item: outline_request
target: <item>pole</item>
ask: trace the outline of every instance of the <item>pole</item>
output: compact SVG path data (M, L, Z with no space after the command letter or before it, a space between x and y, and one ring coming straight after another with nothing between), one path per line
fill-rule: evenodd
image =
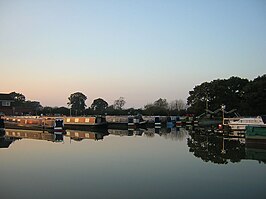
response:
M222 115L222 123L224 126L224 119L225 105L223 104L221 105Z

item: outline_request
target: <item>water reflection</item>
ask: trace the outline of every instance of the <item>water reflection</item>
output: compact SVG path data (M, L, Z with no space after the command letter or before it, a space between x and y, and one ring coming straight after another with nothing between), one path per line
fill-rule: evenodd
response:
M126 130L118 129L108 129L108 133L112 135L121 136L144 136L150 138L152 138L156 136L156 134L163 138L168 139L181 141L185 139L187 137L188 133L188 132L186 129L182 128L168 128L170 129L164 128L152 128L144 129L138 128L136 129L130 129Z
M5 137L5 131L3 130L1 131L0 132L0 148L8 148L14 140L12 139L7 138L9 137Z
M251 160L258 160L260 164L261 162L266 163L266 146L264 145L250 144L246 144L245 149L245 158Z
M211 133L205 133L205 135L199 134L194 132L190 132L190 136L187 140L187 144L191 153L196 157L201 159L206 162L210 162L218 164L237 163L243 160L248 159L257 160L260 162L266 163L266 150L265 146L252 145L252 146L246 144L244 138L240 137L236 138L237 137L228 137L218 136Z
M62 132L54 132L54 142L64 142L64 136Z
M16 129L7 129L0 132L0 148L9 148L11 144L18 140L25 139L48 141L55 143L64 143L64 137L68 137L71 143L71 140L79 142L86 139L96 141L103 140L110 135L119 137L123 136L132 137L132 136L139 137L153 138L157 137L170 140L181 142L186 140L186 143L188 147L188 151L205 162L209 162L219 164L237 163L245 159L256 160L260 162L266 163L266 145L251 145L245 143L245 138L241 137L229 137L219 136L209 129L205 129L196 130L190 127L187 128L166 128L130 129L126 130L118 129L109 129L98 131L65 130L67 131L65 133L59 132L50 133L46 131L35 131Z
M168 139L179 141L182 141L188 136L189 132L187 129L183 128L168 128L164 129L157 129L156 133L163 137L163 138Z
M94 132L92 131L82 131L72 130L68 130L67 129L65 137L66 135L66 137L70 137L70 140L81 141L84 139L88 139L97 141L98 140L103 140L104 138L104 136L108 136L109 134L107 130L105 131Z
M57 132L51 133L47 131L34 131L30 130L12 129L7 129L3 131L0 137L0 143L2 147L0 148L7 148L9 147L11 143L15 142L17 140L23 139L40 140L54 142L62 142L64 141L64 137L63 132Z
M46 131L38 131L18 129L8 129L1 131L0 138L1 147L9 148L10 144L17 140L24 139L40 140L44 140L52 142L64 142L64 136L70 138L70 140L79 141L86 139L98 141L99 140L103 140L106 136L110 135L121 136L144 136L150 138L155 137L156 134L163 138L168 139L180 141L184 140L188 136L188 131L184 129L176 128L167 129L163 128L157 129L155 128L143 129L130 129L126 130L118 129L112 129L96 131L68 130L64 133L60 132L53 132L53 133Z

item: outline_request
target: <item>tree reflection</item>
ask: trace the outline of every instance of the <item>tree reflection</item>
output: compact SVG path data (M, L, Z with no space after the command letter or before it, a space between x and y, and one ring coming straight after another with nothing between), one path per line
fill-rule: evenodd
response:
M166 129L161 129L160 134L160 136L164 137L165 139L169 139L173 140L180 141L184 140L187 136L188 135L188 131L186 129L182 128L168 128Z
M211 162L217 164L237 163L244 159L249 159L256 160L266 163L266 151L265 146L262 148L256 144L251 146L245 144L245 138L239 138L225 137L216 135L211 131L206 130L204 134L202 130L200 131L190 131L190 136L187 140L187 144L189 148L189 152L193 153L194 156L200 158L206 162Z
M182 128L168 128L170 129L162 128L152 128L142 129L137 128L135 129L130 129L126 130L118 129L108 129L108 132L113 135L122 136L144 136L150 138L154 138L156 135L161 137L165 139L169 139L177 141L182 141L188 136L188 132L186 129Z
M0 148L8 148L13 141L14 140L7 139L4 137L0 137Z
M207 162L211 162L219 164L226 164L229 162L235 163L236 162L240 162L242 158L243 160L245 157L245 145L243 141L242 143L242 139L228 138L221 137L217 136L212 136L196 134L194 133L195 134L190 134L191 138L188 138L187 142L189 149L189 151L193 153L196 157L200 158L204 161Z

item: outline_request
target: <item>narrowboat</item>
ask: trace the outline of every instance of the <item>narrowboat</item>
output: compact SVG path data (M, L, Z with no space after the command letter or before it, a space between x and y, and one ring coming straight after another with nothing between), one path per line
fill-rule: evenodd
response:
M146 125L147 124L147 120L143 120L142 116L139 114L135 116L128 116L128 127L141 127Z
M44 131L46 130L50 132L56 131L63 131L64 126L63 121L61 118L47 117L12 117L14 118L9 117L5 119L5 127L11 129L16 129L35 130L40 130Z
M64 117L63 119L65 128L70 129L82 129L86 127L96 127L98 128L103 127L107 127L107 125L106 118L103 116L91 116L87 117L86 116L82 117Z

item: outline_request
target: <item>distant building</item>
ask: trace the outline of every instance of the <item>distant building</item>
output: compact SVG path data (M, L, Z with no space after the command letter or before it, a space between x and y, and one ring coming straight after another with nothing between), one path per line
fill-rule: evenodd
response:
M14 111L13 101L14 103L14 101L10 95L11 94L6 94L0 93L0 114L8 115L12 115Z
M20 104L18 104L16 105L15 101L11 96L10 94L6 94L0 93L0 115L35 115L40 106L41 106L39 102L35 101L25 101Z

